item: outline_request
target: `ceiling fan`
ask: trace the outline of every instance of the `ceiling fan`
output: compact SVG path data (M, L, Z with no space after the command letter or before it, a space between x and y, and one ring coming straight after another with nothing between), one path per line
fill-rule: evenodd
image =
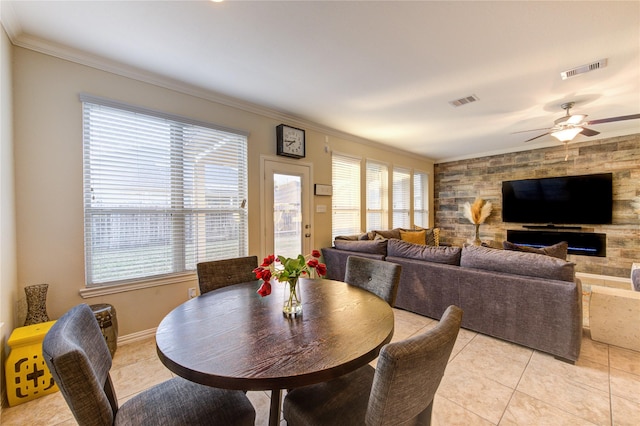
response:
M587 128L584 126L635 119L640 119L640 114L613 117L589 121L584 121L587 115L581 114L570 115L570 110L575 104L575 102L562 103L560 107L566 111L565 116L559 118L554 121L553 127L545 129L535 129L517 132L514 133L520 133L539 130L548 130L547 132L529 139L523 142L529 142L549 134L562 142L566 143L572 140L580 133L588 137L598 135L600 132Z

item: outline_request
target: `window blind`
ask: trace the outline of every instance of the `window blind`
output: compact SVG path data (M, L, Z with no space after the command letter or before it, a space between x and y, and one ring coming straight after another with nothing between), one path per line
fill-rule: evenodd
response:
M410 185L411 171L407 169L393 167L393 174L393 227L395 228L399 227L406 228L410 228L410 212L411 196Z
M413 205L414 209L414 225L426 228L429 226L429 218L428 203L429 197L428 184L429 182L427 173L415 171L413 177L414 201Z
M105 285L195 270L199 261L244 256L248 253L247 192L247 136L243 134L160 113L154 114L142 109L81 97L83 109L85 248L87 286Z
M387 165L370 161L366 161L366 203L367 207L366 226L366 230L384 229L388 229L388 169Z
M361 160L358 158L332 153L332 183L333 187L332 206L333 219L332 222L332 239L339 235L346 235L355 234L361 232L360 207L360 190Z

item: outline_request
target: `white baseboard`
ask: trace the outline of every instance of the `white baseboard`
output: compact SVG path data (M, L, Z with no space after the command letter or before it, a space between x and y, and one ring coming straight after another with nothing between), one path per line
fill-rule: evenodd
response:
M131 343L133 342L143 340L155 336L157 328L151 328L153 329L144 330L126 335L118 337L117 341L118 345Z
M605 287L609 287L625 289L632 289L631 278L626 278L618 277L576 272L576 277L580 279L583 284L596 285Z

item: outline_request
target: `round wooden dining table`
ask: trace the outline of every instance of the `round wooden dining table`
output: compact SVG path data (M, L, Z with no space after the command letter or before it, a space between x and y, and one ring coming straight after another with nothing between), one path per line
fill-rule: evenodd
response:
M233 285L212 291L189 300L171 311L161 322L156 333L157 352L162 363L174 373L193 382L220 388L244 390L271 390L270 425L279 424L282 389L289 389L331 380L359 368L376 358L382 346L392 339L394 327L393 310L386 302L368 291L337 281L322 279L301 279L300 286L303 308L302 316L287 319L282 312L284 284L274 282L272 294L266 297L256 294L260 281Z

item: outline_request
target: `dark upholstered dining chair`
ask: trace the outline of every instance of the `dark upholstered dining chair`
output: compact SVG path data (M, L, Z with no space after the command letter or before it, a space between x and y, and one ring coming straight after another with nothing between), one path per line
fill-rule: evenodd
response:
M200 293L203 294L213 290L235 284L257 280L253 271L258 265L258 260L257 256L244 257L203 262L197 264L197 271Z
M328 382L293 389L285 397L283 408L284 418L289 426L304 425L426 425L430 424L434 397L442 378L460 328L462 317L462 310L455 306L449 306L436 327L420 335L398 342L387 344L381 349L376 368L367 365L353 372Z
M83 426L122 425L208 425L216 424L253 425L255 420L255 410L246 396L242 391L218 389L198 384L176 377L157 385L134 396L119 407L109 373L112 363L110 352L92 311L88 305L80 304L69 310L51 327L43 342L43 355L53 377L79 425Z
M351 285L365 289L375 294L386 301L393 307L395 303L401 271L401 266L390 262L354 256L349 256L346 263L345 282Z

